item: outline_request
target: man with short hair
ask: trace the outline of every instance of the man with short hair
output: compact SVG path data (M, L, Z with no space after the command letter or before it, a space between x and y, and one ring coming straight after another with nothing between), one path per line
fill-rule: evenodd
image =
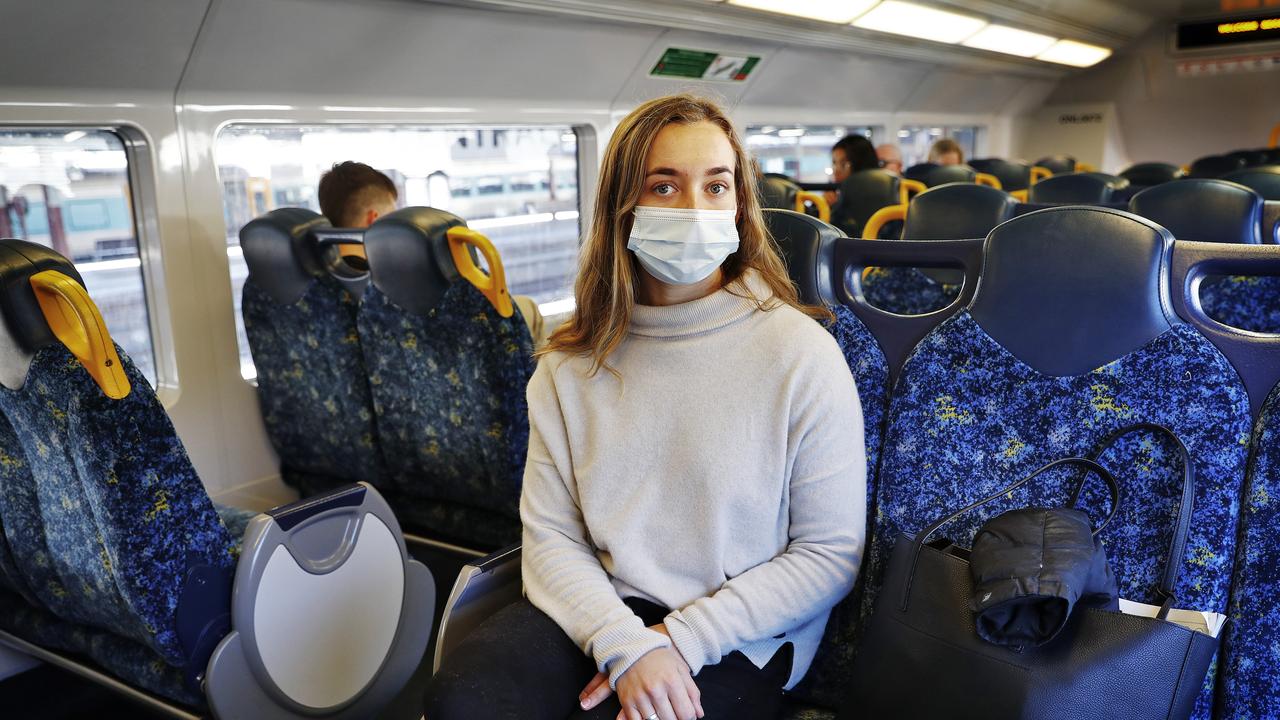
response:
M903 169L903 164L902 155L899 147L895 144L882 144L875 148L881 167L885 170L900 175Z
M386 175L365 164L353 161L333 164L332 169L324 173L319 182L318 197L321 211L335 228L366 228L379 217L395 210L398 197L398 192L392 180Z

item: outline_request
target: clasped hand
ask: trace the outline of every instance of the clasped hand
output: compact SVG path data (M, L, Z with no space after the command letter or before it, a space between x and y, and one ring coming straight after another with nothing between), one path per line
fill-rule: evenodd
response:
M705 717L700 701L700 693L693 679L690 668L678 651L673 646L649 651L617 679L616 686L622 710L615 720L645 720L655 717L661 720L694 720ZM612 694L606 673L597 673L582 692L579 699L583 709L592 709ZM664 625L660 624L649 628L669 636Z

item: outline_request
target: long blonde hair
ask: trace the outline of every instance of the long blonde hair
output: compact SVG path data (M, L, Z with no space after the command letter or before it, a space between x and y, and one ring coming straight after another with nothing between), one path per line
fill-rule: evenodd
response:
M554 331L540 355L556 351L592 358L592 373L598 371L626 336L635 300L637 265L627 247L635 208L643 192L647 155L658 133L667 125L712 122L723 130L735 153L734 181L738 214L739 248L721 264L725 287L734 283L764 311L781 301L819 319L832 317L827 309L801 304L764 222L758 197L757 171L727 116L713 101L690 94L676 94L648 101L623 118L611 138L603 159L591 225L581 252L575 287L576 308L570 320ZM754 297L741 280L748 269L755 269L775 299Z

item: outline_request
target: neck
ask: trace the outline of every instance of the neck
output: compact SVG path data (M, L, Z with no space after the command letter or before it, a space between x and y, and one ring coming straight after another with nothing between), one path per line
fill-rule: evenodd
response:
M718 291L723 286L723 272L719 267L704 280L688 285L674 285L658 280L641 267L637 267L638 282L636 292L636 299L639 304L653 306L667 306L685 303L705 297Z

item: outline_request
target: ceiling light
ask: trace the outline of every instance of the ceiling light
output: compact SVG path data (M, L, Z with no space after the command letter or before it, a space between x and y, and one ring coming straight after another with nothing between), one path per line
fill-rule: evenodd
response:
M988 23L981 19L896 0L886 0L851 23L857 27L952 44L960 42L971 36Z
M1049 36L1000 25L989 25L962 43L966 46L1024 57L1031 57L1043 52L1055 43L1055 38Z
M1060 40L1055 44L1035 57L1040 60L1080 67L1088 67L1096 64L1109 57L1112 53L1111 49L1070 40Z
M878 2L878 0L728 0L729 4L760 10L843 24L848 24Z
M779 137L799 137L805 135L805 129L800 128L779 129L777 133Z

